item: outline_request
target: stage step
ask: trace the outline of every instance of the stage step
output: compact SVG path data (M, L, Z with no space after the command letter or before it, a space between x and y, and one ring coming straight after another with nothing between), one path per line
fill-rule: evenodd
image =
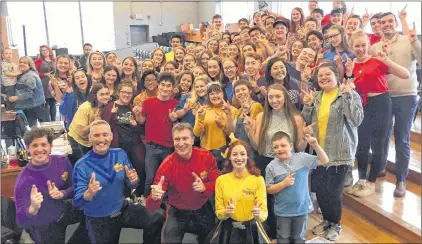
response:
M401 239L393 234L380 229L372 223L361 216L361 215L347 207L344 207L342 213L342 218L341 222L342 226L342 231L339 238L335 241L338 243L404 243L406 240ZM306 235L307 240L311 240L315 238L319 238L315 240L321 240L313 243L320 243L325 240L318 239L323 237L324 239L325 235L317 236L313 235L312 228L322 222L322 215L315 212L309 215L308 222L308 229Z
M405 198L394 198L393 194L395 187L395 177L389 173L386 177L378 178L376 185L376 193L370 196L364 198L360 198L344 193L344 204L362 216L375 225L393 234L407 242L416 243L421 243L421 206L420 185L409 183ZM358 174L357 170L353 170L354 180L354 184L358 179Z

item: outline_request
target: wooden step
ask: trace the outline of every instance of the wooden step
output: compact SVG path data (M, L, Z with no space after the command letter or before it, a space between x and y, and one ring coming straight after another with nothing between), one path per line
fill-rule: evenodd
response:
M421 243L421 196L415 193L416 189L410 190L408 189L404 198L394 198L393 194L395 187L394 180L394 176L390 175L388 177L378 178L376 185L376 193L370 196L364 198L360 198L344 193L344 204L349 207L374 224L385 230L394 234L407 242L416 243ZM358 179L358 174L357 170L353 170L354 180L354 184ZM419 187L419 193L421 187L413 183L412 187ZM389 178L393 180L393 182L388 181Z
M342 231L339 237L336 241L338 243L403 243L406 241L402 239L393 234L380 229L372 223L361 216L356 212L347 207L344 207L342 213L342 218L341 222L342 226ZM322 215L315 213L310 214L308 220L308 224L306 237L309 240L318 237L312 234L312 228L322 222ZM324 234L319 237L324 239Z
M422 174L421 173L422 164L421 161L421 145L416 143L416 142L411 141L410 143L410 147L411 151L410 152L409 173L407 179L408 180L414 183L421 185ZM393 137L390 141L390 145L388 155L386 169L390 172L394 174L395 174L396 170L395 157L396 152L395 149L394 139Z

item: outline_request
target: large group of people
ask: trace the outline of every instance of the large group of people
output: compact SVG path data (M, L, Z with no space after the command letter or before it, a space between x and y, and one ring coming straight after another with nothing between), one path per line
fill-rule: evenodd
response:
M311 227L313 233L332 241L340 237L343 192L359 197L366 197L375 193L375 181L385 173L390 137L394 131L397 181L394 197L405 197L410 151L409 146L410 128L416 109L417 80L416 71L417 63L421 64L421 44L417 37L415 27L408 27L406 6L396 15L390 12L371 15L367 12L361 15L348 11L344 1L333 1L333 11L326 15L315 0L309 2L310 16L305 16L301 8L293 8L290 18L265 9L254 14L252 19L240 18L238 32L224 31L222 16L214 15L201 43L183 46L181 37L176 35L171 38L171 51L166 53L160 48L153 49L151 59L139 60L126 56L121 61L113 51L105 55L88 43L83 46L84 55L78 60L63 54L55 57L50 47L42 44L39 56L35 63L30 57L20 57L18 66L12 63L11 49L2 50L2 84L8 97L6 106L8 110L22 110L31 126L56 119L56 103L65 124L73 153L67 156L50 156L53 137L48 130L33 127L23 138L32 159L20 174L15 187L18 225L26 229L36 243L64 242L66 225L80 222L79 226L70 239L71 243L118 243L121 229L125 227L143 229L143 242L148 243L181 243L186 232L197 234L198 243L304 243L308 217L314 208L322 214L323 222ZM352 170L356 159L360 179L353 185ZM403 34L397 32L398 18L403 28ZM371 25L372 33L362 32L367 24Z

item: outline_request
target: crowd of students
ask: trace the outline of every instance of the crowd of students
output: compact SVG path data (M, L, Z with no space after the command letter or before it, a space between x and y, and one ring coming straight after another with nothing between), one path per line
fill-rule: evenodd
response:
M397 184L394 197L405 197L410 152L409 139L412 120L416 110L416 66L421 63L421 43L417 38L415 26L408 28L406 6L396 16L390 12L371 15L367 12L360 16L347 9L344 1L334 1L331 13L324 16L316 1L309 1L310 16L305 17L301 8L293 8L290 19L268 10L255 13L252 19L239 19L239 32L224 32L222 17L215 14L201 44L182 46L182 38L176 35L171 38L172 51L165 53L160 47L153 50L151 59L138 61L132 57L124 57L121 62L115 54L92 51L92 44L83 45L84 55L77 61L66 55L55 56L47 45L40 46L40 57L35 62L29 57L20 57L18 69L11 61L11 49L3 49L2 84L6 88L9 110L23 109L30 125L55 119L55 104L60 102L60 112L64 119L73 153L67 157L50 156L52 139L48 132L42 129L33 129L25 135L25 142L33 160L22 171L16 183L15 194L18 224L27 230L36 243L64 242L65 227L72 223L82 223L71 239L76 243L117 243L122 227L144 229L144 243L181 243L185 231L197 234L199 243L233 243L304 242L308 215L313 209L315 199L324 221L311 229L314 233L334 242L341 234L342 196L346 185L348 194L363 198L375 193L375 181L385 173L390 137L394 130ZM360 178L354 186L351 173L356 158ZM398 16L403 28L403 35L397 32ZM373 33L362 32L369 23Z

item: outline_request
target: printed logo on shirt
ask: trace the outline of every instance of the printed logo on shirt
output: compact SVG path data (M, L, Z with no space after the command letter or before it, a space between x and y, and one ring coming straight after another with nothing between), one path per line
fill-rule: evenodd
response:
M113 167L116 172L118 172L122 170L123 169L123 165L120 163L118 163L113 166L115 167Z
M247 188L246 188L242 190L242 193L245 195L250 195L248 196L253 195L254 195L254 193L251 189Z
M132 112L126 112L121 114L116 117L118 124L130 124L130 122L133 118Z
M204 171L200 173L200 178L203 180L207 179L208 173L205 171Z
M62 180L65 181L68 179L68 173L66 170L61 176Z

